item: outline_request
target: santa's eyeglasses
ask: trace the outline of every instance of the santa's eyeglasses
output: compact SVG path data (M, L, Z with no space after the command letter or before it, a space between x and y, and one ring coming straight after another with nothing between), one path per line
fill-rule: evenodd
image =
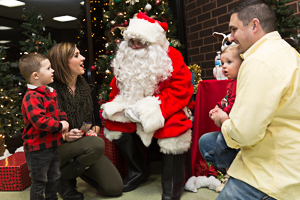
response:
M133 39L135 38L131 39L128 41L128 46L134 49L140 49L148 47L148 44L150 43L141 40L139 39Z

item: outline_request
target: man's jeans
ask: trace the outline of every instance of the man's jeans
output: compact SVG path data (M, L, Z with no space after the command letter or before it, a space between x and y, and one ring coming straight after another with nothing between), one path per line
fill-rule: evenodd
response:
M221 192L216 199L217 200L275 200L275 199L262 192L242 181L236 179L232 177L230 177L225 186Z
M57 187L58 181L60 177L60 172L59 168L60 164L60 160L57 148L49 148L31 152L25 152L26 159L32 180L31 188L30 193L30 200L43 200L46 198L48 200L57 200ZM45 198L43 193L45 189Z

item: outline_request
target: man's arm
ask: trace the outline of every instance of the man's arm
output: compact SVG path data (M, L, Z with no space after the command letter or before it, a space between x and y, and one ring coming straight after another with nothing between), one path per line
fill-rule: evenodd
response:
M222 132L228 146L233 148L237 148L241 146L250 146L255 144L265 137L266 130L274 117L282 94L286 86L282 78L280 70L274 70L274 66L269 65L258 60L252 59L243 64L239 73L236 99L230 114L230 119L223 121L222 128Z

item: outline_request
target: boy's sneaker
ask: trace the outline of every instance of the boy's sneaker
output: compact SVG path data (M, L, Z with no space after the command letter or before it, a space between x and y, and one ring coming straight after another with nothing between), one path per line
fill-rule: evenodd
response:
M221 186L220 184L217 188L216 186L216 192L220 193L224 187L228 180L230 176L227 174L221 179Z

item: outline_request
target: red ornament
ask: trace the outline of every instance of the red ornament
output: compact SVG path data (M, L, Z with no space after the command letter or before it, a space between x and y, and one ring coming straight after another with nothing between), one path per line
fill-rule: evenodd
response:
M91 70L94 71L96 71L96 67L95 66L91 66Z
M119 12L117 16L119 17L123 17L123 13L121 12Z
M128 22L126 20L124 23L125 26L128 26Z
M161 4L161 0L156 0L156 5L160 5Z
M122 41L118 38L116 40L115 38L115 43L118 44Z
M105 53L107 54L105 55L110 55L110 51L107 50Z
M164 16L162 16L162 22L167 22L168 21L166 17Z

